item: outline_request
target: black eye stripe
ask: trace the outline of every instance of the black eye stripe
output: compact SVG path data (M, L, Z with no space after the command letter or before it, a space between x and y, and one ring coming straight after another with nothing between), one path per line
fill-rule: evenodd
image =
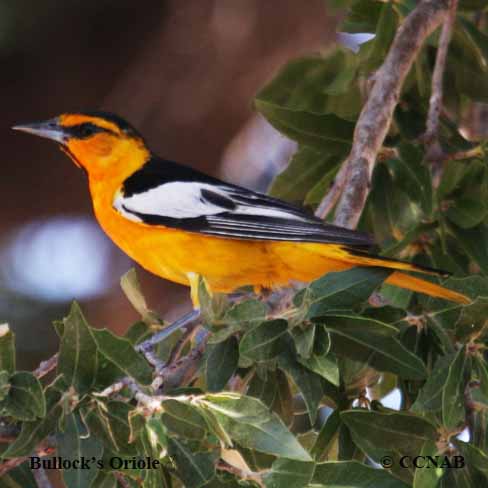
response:
M114 134L114 132L108 129L99 126L90 122L86 122L78 125L71 126L66 129L70 137L78 139L85 139L90 137L98 133L105 132L109 133Z

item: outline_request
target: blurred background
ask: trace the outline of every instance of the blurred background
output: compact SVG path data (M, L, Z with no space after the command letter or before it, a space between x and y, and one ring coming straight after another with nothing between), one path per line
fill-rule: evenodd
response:
M45 119L71 110L102 109L118 113L142 131L152 148L163 156L262 191L294 150L293 144L282 137L252 112L252 97L288 59L324 48L334 41L338 17L324 0L266 0L148 0L136 3L131 0L0 0L0 46L2 110L0 115L1 165L0 190L2 198L0 225L0 323L8 322L16 334L19 368L30 368L58 347L51 321L65 316L71 299L79 300L90 323L123 333L137 317L118 285L120 276L134 264L103 235L94 219L84 175L52 143L9 130L14 124ZM169 320L190 307L187 289L164 281L138 268L139 277L150 306Z

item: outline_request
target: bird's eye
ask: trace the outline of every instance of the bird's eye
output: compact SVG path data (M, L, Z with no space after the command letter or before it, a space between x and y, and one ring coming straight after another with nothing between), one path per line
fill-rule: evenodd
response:
M90 137L97 133L102 131L103 129L94 124L90 123L84 123L77 126L71 128L71 133L72 137L79 139L85 139Z
M89 137L93 135L99 131L98 127L92 124L82 124L80 128L80 134L81 138L84 138Z

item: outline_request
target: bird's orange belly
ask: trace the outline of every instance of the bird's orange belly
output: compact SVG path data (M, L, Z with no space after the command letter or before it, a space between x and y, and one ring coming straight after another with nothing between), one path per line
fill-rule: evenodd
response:
M337 271L349 268L353 265L334 258L334 250L337 246L332 245L269 241L238 240L209 236L129 221L112 209L108 212L96 212L97 217L102 227L112 240L133 259L150 272L169 280L182 284L189 285L188 272L203 275L212 291L228 292L245 285L271 287L284 286L294 280L307 282L331 271Z

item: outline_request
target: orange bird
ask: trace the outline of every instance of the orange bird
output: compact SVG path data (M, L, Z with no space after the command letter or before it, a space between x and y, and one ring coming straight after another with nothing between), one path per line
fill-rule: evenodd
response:
M325 223L302 209L285 202L212 177L180 164L161 158L150 151L140 134L128 123L116 115L100 112L66 113L44 122L16 126L15 129L53 140L87 173L95 215L102 228L117 245L144 268L161 277L191 287L194 306L198 308L197 277L203 276L210 291L229 292L244 285L271 288L288 285L292 281L309 282L329 272L345 270L355 266L373 266L394 269L386 282L396 286L461 303L470 303L464 295L405 273L410 272L439 275L444 273L405 262L381 257L371 253L373 242L366 234Z

